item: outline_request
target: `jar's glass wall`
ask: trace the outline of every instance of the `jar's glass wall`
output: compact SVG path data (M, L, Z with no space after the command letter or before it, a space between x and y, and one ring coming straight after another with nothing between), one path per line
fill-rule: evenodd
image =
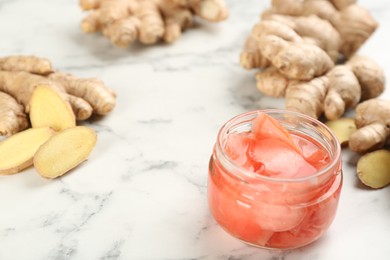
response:
M233 163L225 153L223 147L228 135L233 133L250 131L252 121L257 115L256 111L233 118L222 127L210 161L208 192L209 204L212 213L217 222L229 233L247 243L262 247L275 248L296 248L310 243L318 238L327 230L335 215L341 188L342 179L340 157L340 147L332 133L322 124L316 120L299 114L283 111L270 110L262 111L275 118L292 133L300 135L324 147L332 158L329 165L312 176L299 179L278 179L268 178L248 171Z

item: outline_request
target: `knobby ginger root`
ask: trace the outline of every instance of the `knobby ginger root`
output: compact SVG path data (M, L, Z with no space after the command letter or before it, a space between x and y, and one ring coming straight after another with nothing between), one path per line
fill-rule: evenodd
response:
M323 110L323 101L325 97L329 86L329 79L325 76L315 78L308 82L294 82L290 84L286 91L286 98L285 105L287 109L292 111L299 112L303 113L314 118L318 118L322 114Z
M271 64L270 61L263 56L260 49L260 44L259 44L257 39L251 35L246 39L245 43L244 48L240 55L240 65L244 68L248 70L254 68L265 68L269 66Z
M62 86L67 93L74 96L79 97L88 102L92 107L93 111L100 115L105 115L112 111L115 105L115 100L116 94L112 90L105 86L101 80L95 78L85 79L81 79L77 78L70 74L60 72L56 72L49 75L48 78L62 85Z
M15 121L27 116L30 111L30 102L31 96L35 88L40 85L48 86L56 91L66 102L70 104L77 120L85 120L91 117L93 113L100 115L105 115L114 109L116 96L113 90L104 85L102 81L94 78L82 79L69 74L54 70L47 59L40 58L32 56L11 56L0 58L0 91L9 95L17 101L24 109L24 114L15 108L15 102L10 99L5 103L0 104L2 108L0 116L7 114L7 119L0 121L0 130L0 134L7 134L17 132L26 128L26 124ZM1 129L8 129L6 132ZM15 115L19 115L16 119Z
M321 0L302 0L298 1L292 0L272 0L272 7L261 14L261 19L253 28L251 33L245 42L244 48L240 56L240 65L246 69L259 68L267 70L264 75L270 75L268 67L276 67L282 75L291 80L304 80L308 81L318 76L322 76L333 67L333 63L352 56L372 34L377 29L377 23L367 11L352 0L335 0L331 1ZM383 78L377 77L378 87L374 86L373 77L369 76L371 88L367 88L364 79L359 76L364 67L354 67L352 58L350 64L361 88L361 97L355 97L354 100L343 99L341 103L340 97L336 103L329 96L327 108L332 107L332 103L337 104L337 108L333 112L329 112L331 119L338 118L347 107L354 107L356 99L363 100L377 96L376 92L382 92ZM356 89L356 80L350 79L348 83ZM263 79L261 73L256 76L258 80L265 82L271 81ZM282 86L278 86L278 96L283 93ZM257 88L262 89L261 85L261 81ZM333 93L333 85L329 84ZM265 87L268 93L270 87ZM278 78L279 83L284 81ZM375 92L372 96L371 89ZM373 71L378 71L376 67ZM349 78L345 75L344 79Z
M325 122L327 123L325 124L333 131L337 138L340 144L343 146L347 145L349 140L352 133L356 131L356 128L355 123L353 118L339 118L339 119Z
M372 188L378 189L386 186L390 184L390 151L381 149L383 150L379 150L365 154L359 160L357 166L357 174L362 183Z
M41 176L51 179L61 176L77 166L81 163L86 160L96 143L97 137L95 131L90 128L82 126L75 127L64 130L48 139L38 150L35 154L33 162L35 168Z
M280 98L285 96L286 90L290 82L290 80L279 72L279 70L272 66L267 68L256 74L256 81L257 81L256 85L259 91L269 96Z
M354 108L358 103L366 98L373 98L379 96L383 91L385 86L384 71L373 61L366 57L356 55L344 65L338 65L331 69L326 75L320 78L327 78L327 81L319 85L315 84L318 88L312 89L314 79L307 81L300 81L290 80L278 70L270 67L256 74L257 86L259 90L267 95L275 97L286 97L286 109L292 110L312 116L318 117L325 112L325 115L328 120L334 120L341 117L348 108ZM292 87L294 84L299 86ZM320 86L322 89L318 92ZM318 94L312 94L313 91Z
M385 87L385 75L383 69L375 62L371 59L360 55L355 55L347 61L347 65L351 67L351 68L358 80L361 87L361 100L363 101L377 97L384 91Z
M271 8L265 12L266 15L277 14L297 16L306 16L315 15L322 19L329 21L340 34L342 40L342 44L340 50L347 58L352 56L364 43L373 33L376 29L378 25L376 21L366 9L356 4L355 1L330 1L320 0L316 1L308 0L299 1L289 0L273 0Z
M357 129L351 136L349 142L349 148L353 151L360 153L364 153L373 150L381 148L385 145L390 135L390 101L386 100L374 99L370 99L359 104L356 108L355 122Z
M0 71L0 82L3 82L0 86L0 90L10 95L15 98L18 102L24 106L26 114L30 111L29 103L32 93L38 85L46 85L51 87L61 92L61 87L57 84L40 75L30 74L32 73L21 71Z
M344 113L347 108L352 108L356 106L360 100L361 96L361 88L357 79L355 75L349 67L345 65L338 65L328 72L327 76L329 79L329 89L325 98L324 103L324 110L326 118L330 120L334 120L340 118Z
M331 0L331 1L336 8L340 10L348 6L356 3L358 1L356 0Z
M0 142L0 174L6 175L7 174L13 174L18 172L32 165L34 155L40 146L48 140L54 133L54 131L47 127L42 128L32 128L15 134Z
M24 111L24 107L17 102L13 97L5 93L0 92L0 135L9 136L27 128L29 124L28 119Z
M279 37L271 35L262 37L259 42L262 54L271 62L273 66L277 68L281 73L285 75L290 79L305 80L309 80L317 76L322 75L331 69L334 64L330 58L323 50L312 44L288 42Z
M54 89L48 86L42 85L38 85L35 89L30 100L30 118L31 124L33 128L45 127L49 127L57 131L61 131L67 128L76 126L76 119L71 107Z
M90 10L89 14L82 20L81 27L84 32L95 32L100 31L116 45L124 48L136 40L144 44L153 44L162 40L169 43L177 40L180 36L182 31L190 27L193 23L193 17L196 15L206 20L214 22L220 21L226 19L228 15L227 8L223 0L120 0L116 1L108 0L80 0L80 5L83 10Z
M23 71L41 75L46 75L54 71L50 61L46 59L33 56L24 56L16 55L12 56L4 57L0 58L0 70L7 71Z
M341 37L337 30L326 20L324 20L315 15L296 17L292 16L278 15L268 15L266 14L262 16L263 20L260 24L270 21L279 22L279 27L272 30L270 34L278 35L277 33L280 29L280 24L283 24L288 27L292 29L297 35L301 39L287 39L283 37L286 40L296 42L302 42L311 43L319 47L325 51L334 62L338 59L341 45L342 41Z
M330 58L333 62L337 59L341 42L341 39L337 31L326 21L314 16L306 17L290 17L279 15L272 15L267 16L253 27L251 34L247 39L243 50L240 57L240 65L247 69L258 68L266 68L272 64L269 60L269 56L265 56L260 47L267 43L262 42L262 38L268 36L276 36L288 42L297 43L295 47L295 53L300 51L300 46L298 43L304 43L303 46L312 45L315 52L306 54L304 59L295 65L298 66L303 66L299 69L305 71L310 70L307 64L312 64L317 62L325 53L320 53L320 57L316 57L315 53L320 52L319 48L325 51L329 57L322 58L326 61ZM266 48L270 51L276 51L280 48L271 44ZM289 74L284 75L289 76Z

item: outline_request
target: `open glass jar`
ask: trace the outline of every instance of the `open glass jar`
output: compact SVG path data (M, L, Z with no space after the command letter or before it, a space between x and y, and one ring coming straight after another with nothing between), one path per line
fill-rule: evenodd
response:
M208 196L210 210L220 226L233 236L249 244L266 248L289 249L304 246L316 240L328 229L334 218L336 212L342 185L342 175L340 153L340 146L334 134L323 124L317 120L298 113L282 110L261 110L238 115L227 122L220 130L217 139L209 165ZM277 178L261 175L237 165L228 155L225 148L229 135L251 131L252 123L260 111L275 119L291 134L308 143L314 144L328 153L329 159L325 166L317 170L313 175L297 178ZM288 165L294 162L281 162Z

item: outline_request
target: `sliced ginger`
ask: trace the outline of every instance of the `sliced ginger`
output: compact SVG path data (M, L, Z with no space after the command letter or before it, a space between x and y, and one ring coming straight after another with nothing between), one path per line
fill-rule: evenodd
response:
M45 85L53 89L70 105L77 120L85 120L89 118L94 114L101 115L106 115L114 109L116 101L116 96L115 92L104 84L104 82L96 78L80 78L70 74L55 69L47 59L33 56L25 56L18 55L14 56L0 57L0 135L4 135L8 136L28 128L28 117L30 110L30 101L33 93L37 86Z
M339 142L342 146L348 144L349 139L351 135L356 129L355 123L353 118L341 118L339 119L326 122L326 125L333 131L337 138Z
M50 127L57 131L60 131L70 127L74 127L76 125L76 121L75 116L70 105L52 88L48 86L42 85L37 86L32 95L30 102L30 118L31 124L33 128L40 127Z
M4 175L16 173L32 165L33 163L33 157L35 153L41 145L47 141L54 133L54 131L48 127L42 128L32 128L18 133L0 142L0 174Z
M43 176L49 178L55 178L62 175L75 167L87 158L96 142L96 134L92 129L76 126L76 120L86 120L93 114L104 115L112 111L115 105L116 94L100 80L95 78L82 79L53 69L49 60L31 56L8 56L0 59L0 135L14 135L0 143L0 174L12 174L20 171L34 164L38 172ZM30 120L32 129L19 132L29 126Z
M373 152L366 154L359 159L357 166L357 173L360 180L366 185L370 187L375 189L384 187L390 184L390 151L382 149L381 150L377 150Z
M53 136L39 148L35 155L33 160L34 166L40 175L46 178L52 179L60 176L64 174L77 166L81 163L86 160L96 143L97 135L93 129L83 126L75 126L77 127L68 128Z

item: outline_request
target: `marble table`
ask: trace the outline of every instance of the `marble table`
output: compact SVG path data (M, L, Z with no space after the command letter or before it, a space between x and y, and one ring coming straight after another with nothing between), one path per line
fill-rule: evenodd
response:
M98 132L98 142L88 161L71 173L61 178L51 181L39 177L33 168L20 174L0 177L0 259L182 259L265 259L301 260L390 259L390 189L370 190L360 184L355 173L356 155L343 151L344 186L336 219L324 237L310 246L285 252L269 251L248 246L229 236L213 220L207 205L207 170L209 157L219 128L225 121L242 112L268 107L283 108L283 101L262 96L255 88L254 72L245 71L238 65L238 58L245 38L269 1L253 0L240 1L229 0L230 18L221 24L198 23L197 27L186 32L178 42L172 45L145 47L137 44L127 49L118 49L99 35L84 35L78 27L83 15L76 0L47 1L43 0L0 0L0 56L15 54L31 54L49 58L56 68L73 73L81 77L100 77L118 93L117 106L111 114L98 120L92 120L86 123ZM367 7L380 23L380 28L359 52L374 58L385 70L388 79L390 68L388 45L390 22L390 6L387 0L372 1L366 0L360 3ZM390 99L390 89L381 96Z

